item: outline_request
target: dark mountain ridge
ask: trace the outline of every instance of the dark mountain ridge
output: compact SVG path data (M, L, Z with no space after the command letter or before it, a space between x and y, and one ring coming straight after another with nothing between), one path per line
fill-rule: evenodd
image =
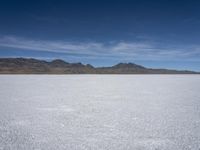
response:
M0 58L0 74L199 74L199 72L190 71L184 70L183 71L164 69L155 69L143 67L143 66L132 63L120 63L110 67L93 67L93 66L89 64L85 65L81 63L69 63L64 61L60 59L56 59L50 62L47 61L30 58Z

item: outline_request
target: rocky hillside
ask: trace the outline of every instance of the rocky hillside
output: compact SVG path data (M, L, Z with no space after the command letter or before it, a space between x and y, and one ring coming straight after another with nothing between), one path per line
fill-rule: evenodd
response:
M187 71L182 71L163 69L154 69L148 68L132 63L120 63L116 65L109 67L102 67L96 68L89 64L85 65L81 63L69 63L59 59L54 60L50 62L49 62L42 60L22 58L0 58L0 74L196 74L199 72Z

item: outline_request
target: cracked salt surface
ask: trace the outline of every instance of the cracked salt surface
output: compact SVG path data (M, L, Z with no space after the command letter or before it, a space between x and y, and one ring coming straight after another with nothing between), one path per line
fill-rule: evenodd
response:
M196 75L0 75L0 150L11 150L15 149L24 150L51 150L55 149L60 150L66 149L73 150L150 150L200 150L200 76Z

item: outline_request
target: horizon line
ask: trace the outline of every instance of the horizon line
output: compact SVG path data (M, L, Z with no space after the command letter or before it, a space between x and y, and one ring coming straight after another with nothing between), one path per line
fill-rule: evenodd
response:
M192 70L182 69L178 69L162 68L147 67L144 65L140 65L140 64L129 61L130 62L120 61L119 62L112 65L106 66L96 66L90 63L84 63L80 61L75 62L71 62L63 59L58 58L46 59L39 58L35 57L0 57L0 59L32 59L40 61L44 61L49 63L54 61L56 60L60 60L66 63L74 64L78 64L79 63L85 65L90 65L95 68L113 67L119 64L133 64L144 67L144 68L149 69L159 69L157 70L162 69L167 70L182 71L188 71L198 73L200 73L199 71Z

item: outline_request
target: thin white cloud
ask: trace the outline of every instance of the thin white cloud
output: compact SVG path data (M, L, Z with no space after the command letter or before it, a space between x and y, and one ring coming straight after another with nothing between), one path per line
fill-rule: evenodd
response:
M101 48L101 44L99 43L74 43L58 41L51 41L33 40L27 39L15 37L7 36L0 38L0 46L14 48L29 50L44 51L54 52L71 53L79 54L82 53L87 54L91 54L95 53L95 51L91 51L91 49L99 49Z
M0 38L0 47L5 47L19 49L37 51L43 51L61 53L81 55L85 56L88 55L94 58L95 57L114 57L126 59L145 60L166 60L175 59L173 60L180 59L190 59L195 56L196 57L200 56L200 46L190 46L182 48L181 47L175 48L170 47L166 48L159 47L159 44L154 43L150 42L124 42L126 41L114 42L103 43L97 42L77 42L55 41L36 40L21 38L13 36L5 36Z

